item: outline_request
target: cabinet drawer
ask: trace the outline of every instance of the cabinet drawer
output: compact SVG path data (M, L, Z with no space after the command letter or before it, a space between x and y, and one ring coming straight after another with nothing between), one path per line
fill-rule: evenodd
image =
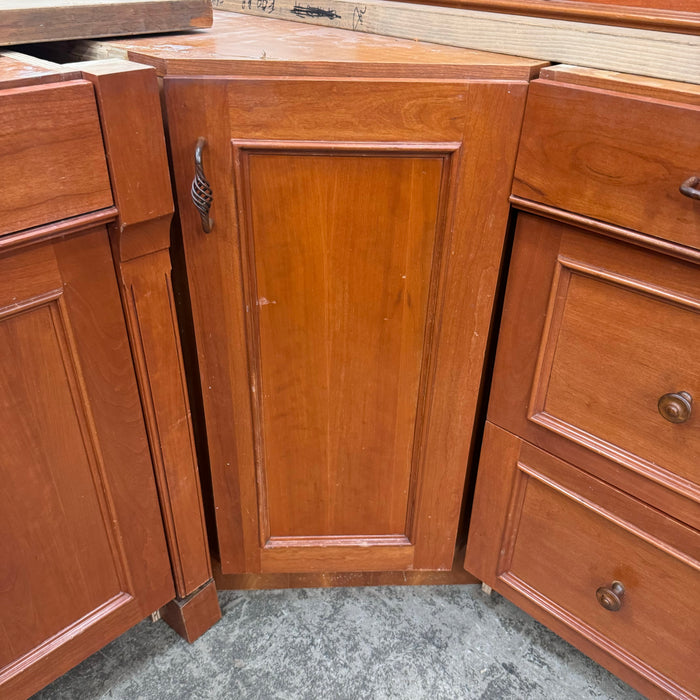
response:
M24 87L0 91L0 235L41 225L111 206L113 201L97 109L92 85L84 81L73 81L65 83Z
M691 177L700 175L700 107L630 95L622 95L600 89L535 81L530 87L513 188L514 195L700 249L700 202L682 194L678 188Z
M528 610L539 609L555 619L558 632L563 624L573 642L582 637L677 698L700 692L697 663L700 653L700 613L696 602L700 599L700 534L610 486L495 427L489 425L482 453L476 499L467 556L467 568ZM497 488L505 489L506 495L498 505Z
M519 216L489 413L492 421L547 449L570 458L550 437L579 444L696 501L699 495L700 406L696 405L700 392L700 272L698 266L584 232L569 226L526 215Z

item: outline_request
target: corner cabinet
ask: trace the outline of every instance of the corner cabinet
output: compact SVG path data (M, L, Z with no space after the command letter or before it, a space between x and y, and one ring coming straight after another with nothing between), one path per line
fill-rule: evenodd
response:
M114 42L132 58L158 67L163 83L199 366L219 551L223 572L316 572L451 569L492 308L508 217L508 196L528 81L538 62L221 13L211 33L172 40L149 39Z
M511 201L519 210L466 556L466 568L650 697L696 698L700 693L697 659L700 651L700 425L697 402L700 394L700 146L697 127L700 116L700 87L557 66L547 70L530 87Z

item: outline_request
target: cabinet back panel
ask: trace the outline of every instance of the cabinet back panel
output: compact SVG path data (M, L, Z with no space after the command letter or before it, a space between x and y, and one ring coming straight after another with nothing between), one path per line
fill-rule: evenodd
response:
M405 533L409 487L417 411L443 159L438 157L340 155L326 154L257 154L249 158L250 230L259 334L261 434L270 536L379 535Z

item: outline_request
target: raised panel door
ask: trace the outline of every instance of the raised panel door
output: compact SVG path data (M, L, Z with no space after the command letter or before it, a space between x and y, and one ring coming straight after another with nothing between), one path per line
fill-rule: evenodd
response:
M222 570L232 572L392 570L451 567L495 283L507 216L506 194L524 93L520 86L476 82L288 79L212 80L165 79L170 125L181 204L184 241L197 340ZM200 136L206 139L202 161L213 192L211 233L205 233L189 198L194 148ZM503 132L483 138L488 119L501 121Z

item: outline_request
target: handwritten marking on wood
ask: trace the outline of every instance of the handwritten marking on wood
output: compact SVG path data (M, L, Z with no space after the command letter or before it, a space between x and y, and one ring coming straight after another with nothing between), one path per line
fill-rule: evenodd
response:
M252 7L240 8L240 0L215 0L215 5L222 10L267 16L319 25L507 54L683 81L700 84L700 37L690 35L585 23L434 6L426 6L388 0L369 0L359 3L348 0L324 0L323 9L335 13L333 18L328 15L301 15L293 13L298 0L275 0L274 12L263 12L251 1Z

